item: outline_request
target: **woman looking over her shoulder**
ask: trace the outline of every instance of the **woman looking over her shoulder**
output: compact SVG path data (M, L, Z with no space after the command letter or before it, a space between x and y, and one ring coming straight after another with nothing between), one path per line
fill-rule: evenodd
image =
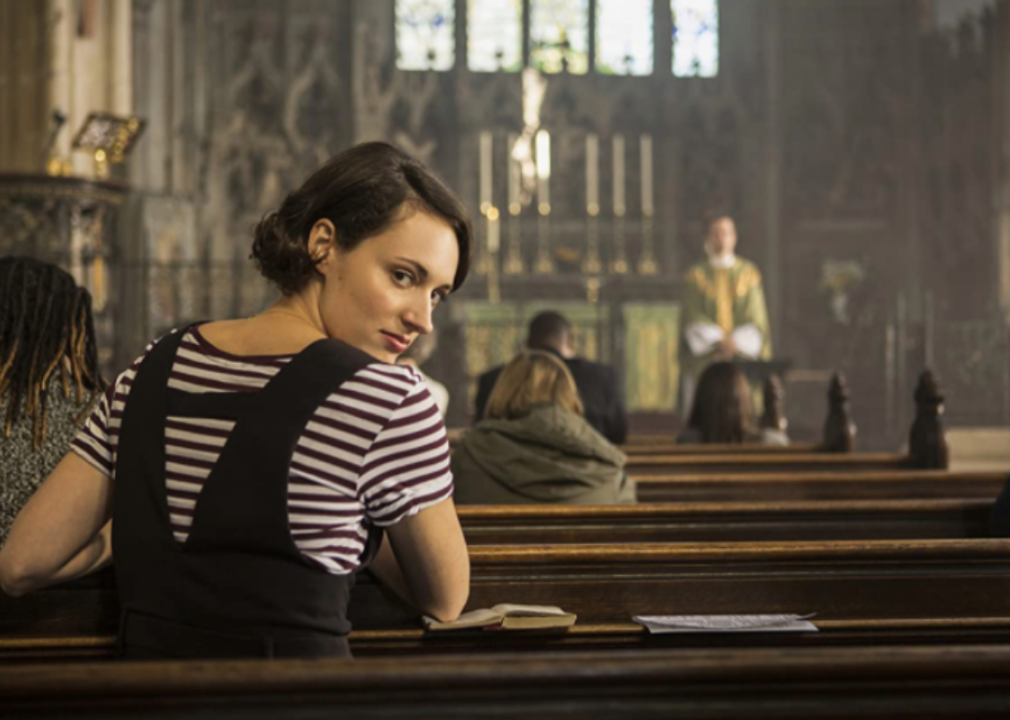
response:
M8 593L19 594L99 568L110 557L97 532L110 517L120 603L124 612L118 643L125 657L348 656L346 606L355 571L367 566L427 615L453 620L463 608L469 591L469 559L454 507L447 440L439 412L416 371L393 363L418 336L432 332L432 311L465 280L470 258L470 229L462 203L437 177L408 155L384 143L368 143L336 155L257 226L252 253L263 274L280 288L283 297L257 317L191 326L159 339L117 382L74 443L74 447L19 516L0 558L0 582Z

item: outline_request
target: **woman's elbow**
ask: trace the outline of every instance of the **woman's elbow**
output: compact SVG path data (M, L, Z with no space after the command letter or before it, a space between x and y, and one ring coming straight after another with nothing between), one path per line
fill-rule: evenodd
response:
M7 596L14 597L19 597L34 589L30 574L25 566L9 558L4 557L4 553L0 553L0 587Z
M451 577L443 576L437 588L430 595L424 605L423 610L425 614L443 622L448 622L456 620L462 612L468 600L470 592L470 569L469 558L465 556L463 561L455 567Z
M444 598L440 598L427 604L428 605L424 610L425 614L441 622L451 622L456 620L462 612L468 599L469 593L469 587Z

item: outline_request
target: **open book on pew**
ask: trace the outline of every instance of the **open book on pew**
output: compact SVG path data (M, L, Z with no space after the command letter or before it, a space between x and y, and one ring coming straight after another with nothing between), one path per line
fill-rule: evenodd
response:
M422 619L426 629L433 631L455 630L471 628L482 628L486 630L564 628L575 624L577 616L554 606L541 606L500 603L489 609L478 609L460 615L457 620L450 622L442 622L426 616Z
M678 633L789 632L817 632L818 628L808 620L815 615L777 614L764 615L707 615L685 616L634 616L633 620L647 628L651 634Z

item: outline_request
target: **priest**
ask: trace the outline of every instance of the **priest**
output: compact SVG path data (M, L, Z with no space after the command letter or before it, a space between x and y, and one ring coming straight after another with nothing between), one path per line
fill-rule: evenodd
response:
M685 278L682 307L682 340L680 353L682 377L681 407L685 418L690 414L697 379L708 364L715 361L736 359L767 360L772 357L772 352L767 310L760 273L754 264L735 255L737 239L735 223L730 216L716 216L710 223L705 242L706 258L690 268Z

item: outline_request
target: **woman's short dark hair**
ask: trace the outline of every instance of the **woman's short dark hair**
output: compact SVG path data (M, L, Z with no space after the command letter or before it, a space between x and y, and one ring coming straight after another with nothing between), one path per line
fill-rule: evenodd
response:
M752 407L749 384L738 366L729 362L716 362L709 365L700 376L694 398L688 426L698 432L702 443L743 443L753 435Z
M334 224L338 248L349 252L366 239L382 233L404 217L404 211L421 211L445 221L455 233L459 248L459 260L453 283L453 291L461 286L469 270L472 236L468 214L462 202L444 182L415 158L387 143L371 142L352 147L334 156L308 178L300 188L287 196L278 210L265 216L256 226L251 256L264 276L274 283L287 295L300 291L315 277L321 277L308 248L309 232L319 220L326 219Z

